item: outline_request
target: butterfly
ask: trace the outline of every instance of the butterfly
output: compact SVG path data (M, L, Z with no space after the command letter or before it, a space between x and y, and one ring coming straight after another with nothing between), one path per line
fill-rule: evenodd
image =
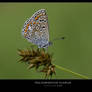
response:
M48 21L48 17L46 13L46 10L45 9L41 9L39 10L33 14L31 18L30 18L26 21L25 21L22 31L22 35L30 42L38 46L38 48L48 48L48 46L52 45L52 42L49 41L49 28Z

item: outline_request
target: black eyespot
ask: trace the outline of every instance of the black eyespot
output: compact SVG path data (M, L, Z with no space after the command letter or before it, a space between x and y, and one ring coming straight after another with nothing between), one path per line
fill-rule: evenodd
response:
M43 19L39 21L41 22L45 20L43 20Z
M46 20L43 21L46 22Z
M44 28L45 28L45 26L41 27Z

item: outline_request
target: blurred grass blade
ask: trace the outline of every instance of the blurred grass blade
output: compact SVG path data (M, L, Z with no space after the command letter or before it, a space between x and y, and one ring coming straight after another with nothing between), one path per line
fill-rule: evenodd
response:
M71 73L75 75L84 79L90 79L88 77L80 74L72 71L63 67L53 64L57 67L55 68L57 68L64 71Z

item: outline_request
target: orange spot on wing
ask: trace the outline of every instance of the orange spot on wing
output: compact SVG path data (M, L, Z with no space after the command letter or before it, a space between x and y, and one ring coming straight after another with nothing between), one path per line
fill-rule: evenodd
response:
M38 14L37 18L41 17L39 16Z
M37 20L40 16L39 15L34 19Z
M29 25L30 24L27 24L25 31L26 33Z
M37 18L36 16L35 20L39 19Z
M29 24L27 24L26 28L28 28Z
M26 25L29 26L29 24Z
M32 24L32 22L29 23Z
M25 29L25 32L27 32L27 29Z
M33 24L36 24L36 22L33 22Z

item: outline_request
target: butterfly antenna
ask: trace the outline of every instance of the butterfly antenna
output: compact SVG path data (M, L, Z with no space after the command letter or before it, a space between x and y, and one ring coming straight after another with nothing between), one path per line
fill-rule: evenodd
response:
M66 38L64 37L61 37L53 39L53 41L60 40L64 40Z

